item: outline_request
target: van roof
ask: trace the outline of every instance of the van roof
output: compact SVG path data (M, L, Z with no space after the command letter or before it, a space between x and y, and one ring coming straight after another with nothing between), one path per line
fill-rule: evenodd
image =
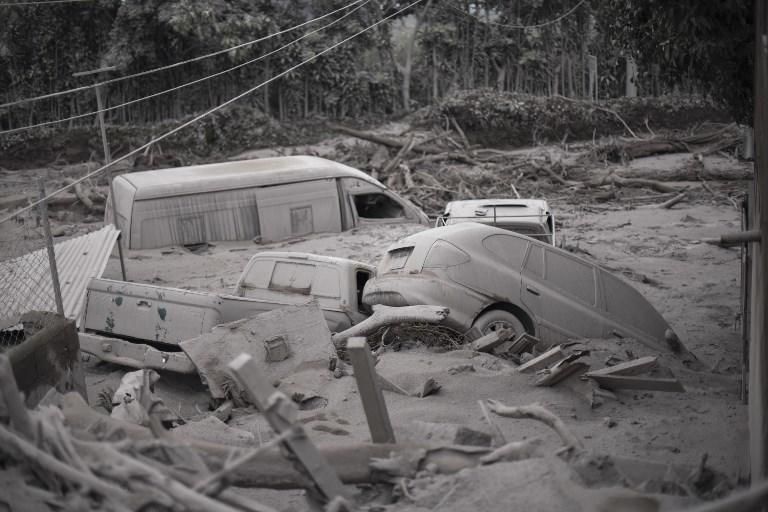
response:
M134 199L138 200L251 187L256 186L265 186L318 179L342 177L355 177L382 188L387 188L379 182L361 171L337 162L313 156L285 156L237 161L145 171L122 175L117 178L127 181L136 189Z

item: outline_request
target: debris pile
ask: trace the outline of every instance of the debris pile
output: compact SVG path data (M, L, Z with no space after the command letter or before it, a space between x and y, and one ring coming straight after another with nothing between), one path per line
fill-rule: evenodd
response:
M746 171L708 169L702 160L705 155L736 149L744 137L740 127L734 124L705 123L684 133L671 132L639 136L632 131L632 138L610 138L561 146L523 150L508 150L477 146L471 143L460 121L451 117L444 128L393 136L360 131L345 126L331 125L334 131L379 145L374 153L340 148L335 158L368 170L371 175L414 202L430 215L440 215L448 201L471 198L560 196L565 193L574 198L588 193L598 202L621 199L668 208L684 199L707 196L732 202L729 197L712 189L707 180L747 180L752 174ZM693 153L685 169L667 171L635 169L626 166L627 162L639 157L673 152ZM702 187L688 187L669 183L673 181L698 181ZM605 170L597 174L586 170L601 165Z
M545 142L561 142L565 140L586 140L612 135L619 135L661 126L670 129L688 129L704 121L726 122L731 116L707 99L693 96L667 96L652 98L621 98L598 103L559 96L543 97L485 89L476 89L458 93L446 99L430 115L434 123L453 118L463 127L470 141L498 147L518 147Z

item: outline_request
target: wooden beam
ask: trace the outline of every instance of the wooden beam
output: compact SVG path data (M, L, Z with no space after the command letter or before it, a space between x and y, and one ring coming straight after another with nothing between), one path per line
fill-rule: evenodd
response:
M493 331L473 341L471 345L472 350L479 352L491 352L496 347L508 340L514 334L514 330L510 329L502 329L497 331Z
M242 389L265 416L271 426L279 435L293 429L297 435L287 437L281 444L286 450L293 454L328 501L337 496L347 497L343 484L329 463L307 436L301 425L293 422L298 407L280 392L275 390L252 358L244 353L238 356L227 366Z
M379 379L374 367L374 362L365 337L353 337L347 340L347 352L352 363L356 380L373 443L395 443L395 438L380 384Z
M602 387L610 390L623 389L629 389L655 391L670 392L686 392L683 386L677 379L671 378L659 378L643 377L623 375L593 375L587 374L588 377L593 379Z
M0 403L0 413L2 413L2 406L4 406L13 427L16 432L20 434L26 439L32 439L34 435L34 429L28 411L18 387L9 359L6 355L0 353L0 399L2 399L2 403Z
M658 364L658 358L654 356L646 356L612 366L592 371L585 374L588 377L606 375L622 375L626 376L631 375L635 375L647 372L653 368Z
M556 365L549 373L538 378L533 385L537 386L552 386L564 380L573 375L586 370L589 368L589 364L579 361L574 361L572 362L566 362L563 364Z
M768 478L768 342L765 331L768 307L764 297L768 286L768 251L763 242L752 245L753 253L751 271L749 375L748 411L749 415L751 484L755 486ZM755 186L753 216L749 229L759 230L762 240L768 240L768 143L768 98L766 94L768 87L768 1L755 1L755 60L754 108L755 172Z
M547 367L555 362L563 359L565 355L559 345L558 345L518 367L517 370L522 373L530 373Z
M535 337L527 333L522 333L517 337L511 345L505 352L505 353L517 355L527 351L538 344L539 340Z

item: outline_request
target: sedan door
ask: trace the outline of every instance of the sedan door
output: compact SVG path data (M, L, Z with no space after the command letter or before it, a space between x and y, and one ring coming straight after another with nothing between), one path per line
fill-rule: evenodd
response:
M597 309L598 299L598 292L595 266L575 258L561 250L532 244L523 274L522 300L536 315L542 338L549 343L558 343L571 338L598 338L603 336L605 321L601 312Z

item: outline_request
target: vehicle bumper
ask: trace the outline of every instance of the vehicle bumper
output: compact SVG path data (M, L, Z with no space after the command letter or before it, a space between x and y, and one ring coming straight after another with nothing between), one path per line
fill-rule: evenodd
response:
M370 306L378 304L397 307L401 306L426 305L442 306L449 308L449 315L442 323L462 333L470 329L476 315L483 309L485 302L481 297L461 286L442 280L421 274L417 275L400 276L396 275L376 278L366 283L363 296L363 302Z

